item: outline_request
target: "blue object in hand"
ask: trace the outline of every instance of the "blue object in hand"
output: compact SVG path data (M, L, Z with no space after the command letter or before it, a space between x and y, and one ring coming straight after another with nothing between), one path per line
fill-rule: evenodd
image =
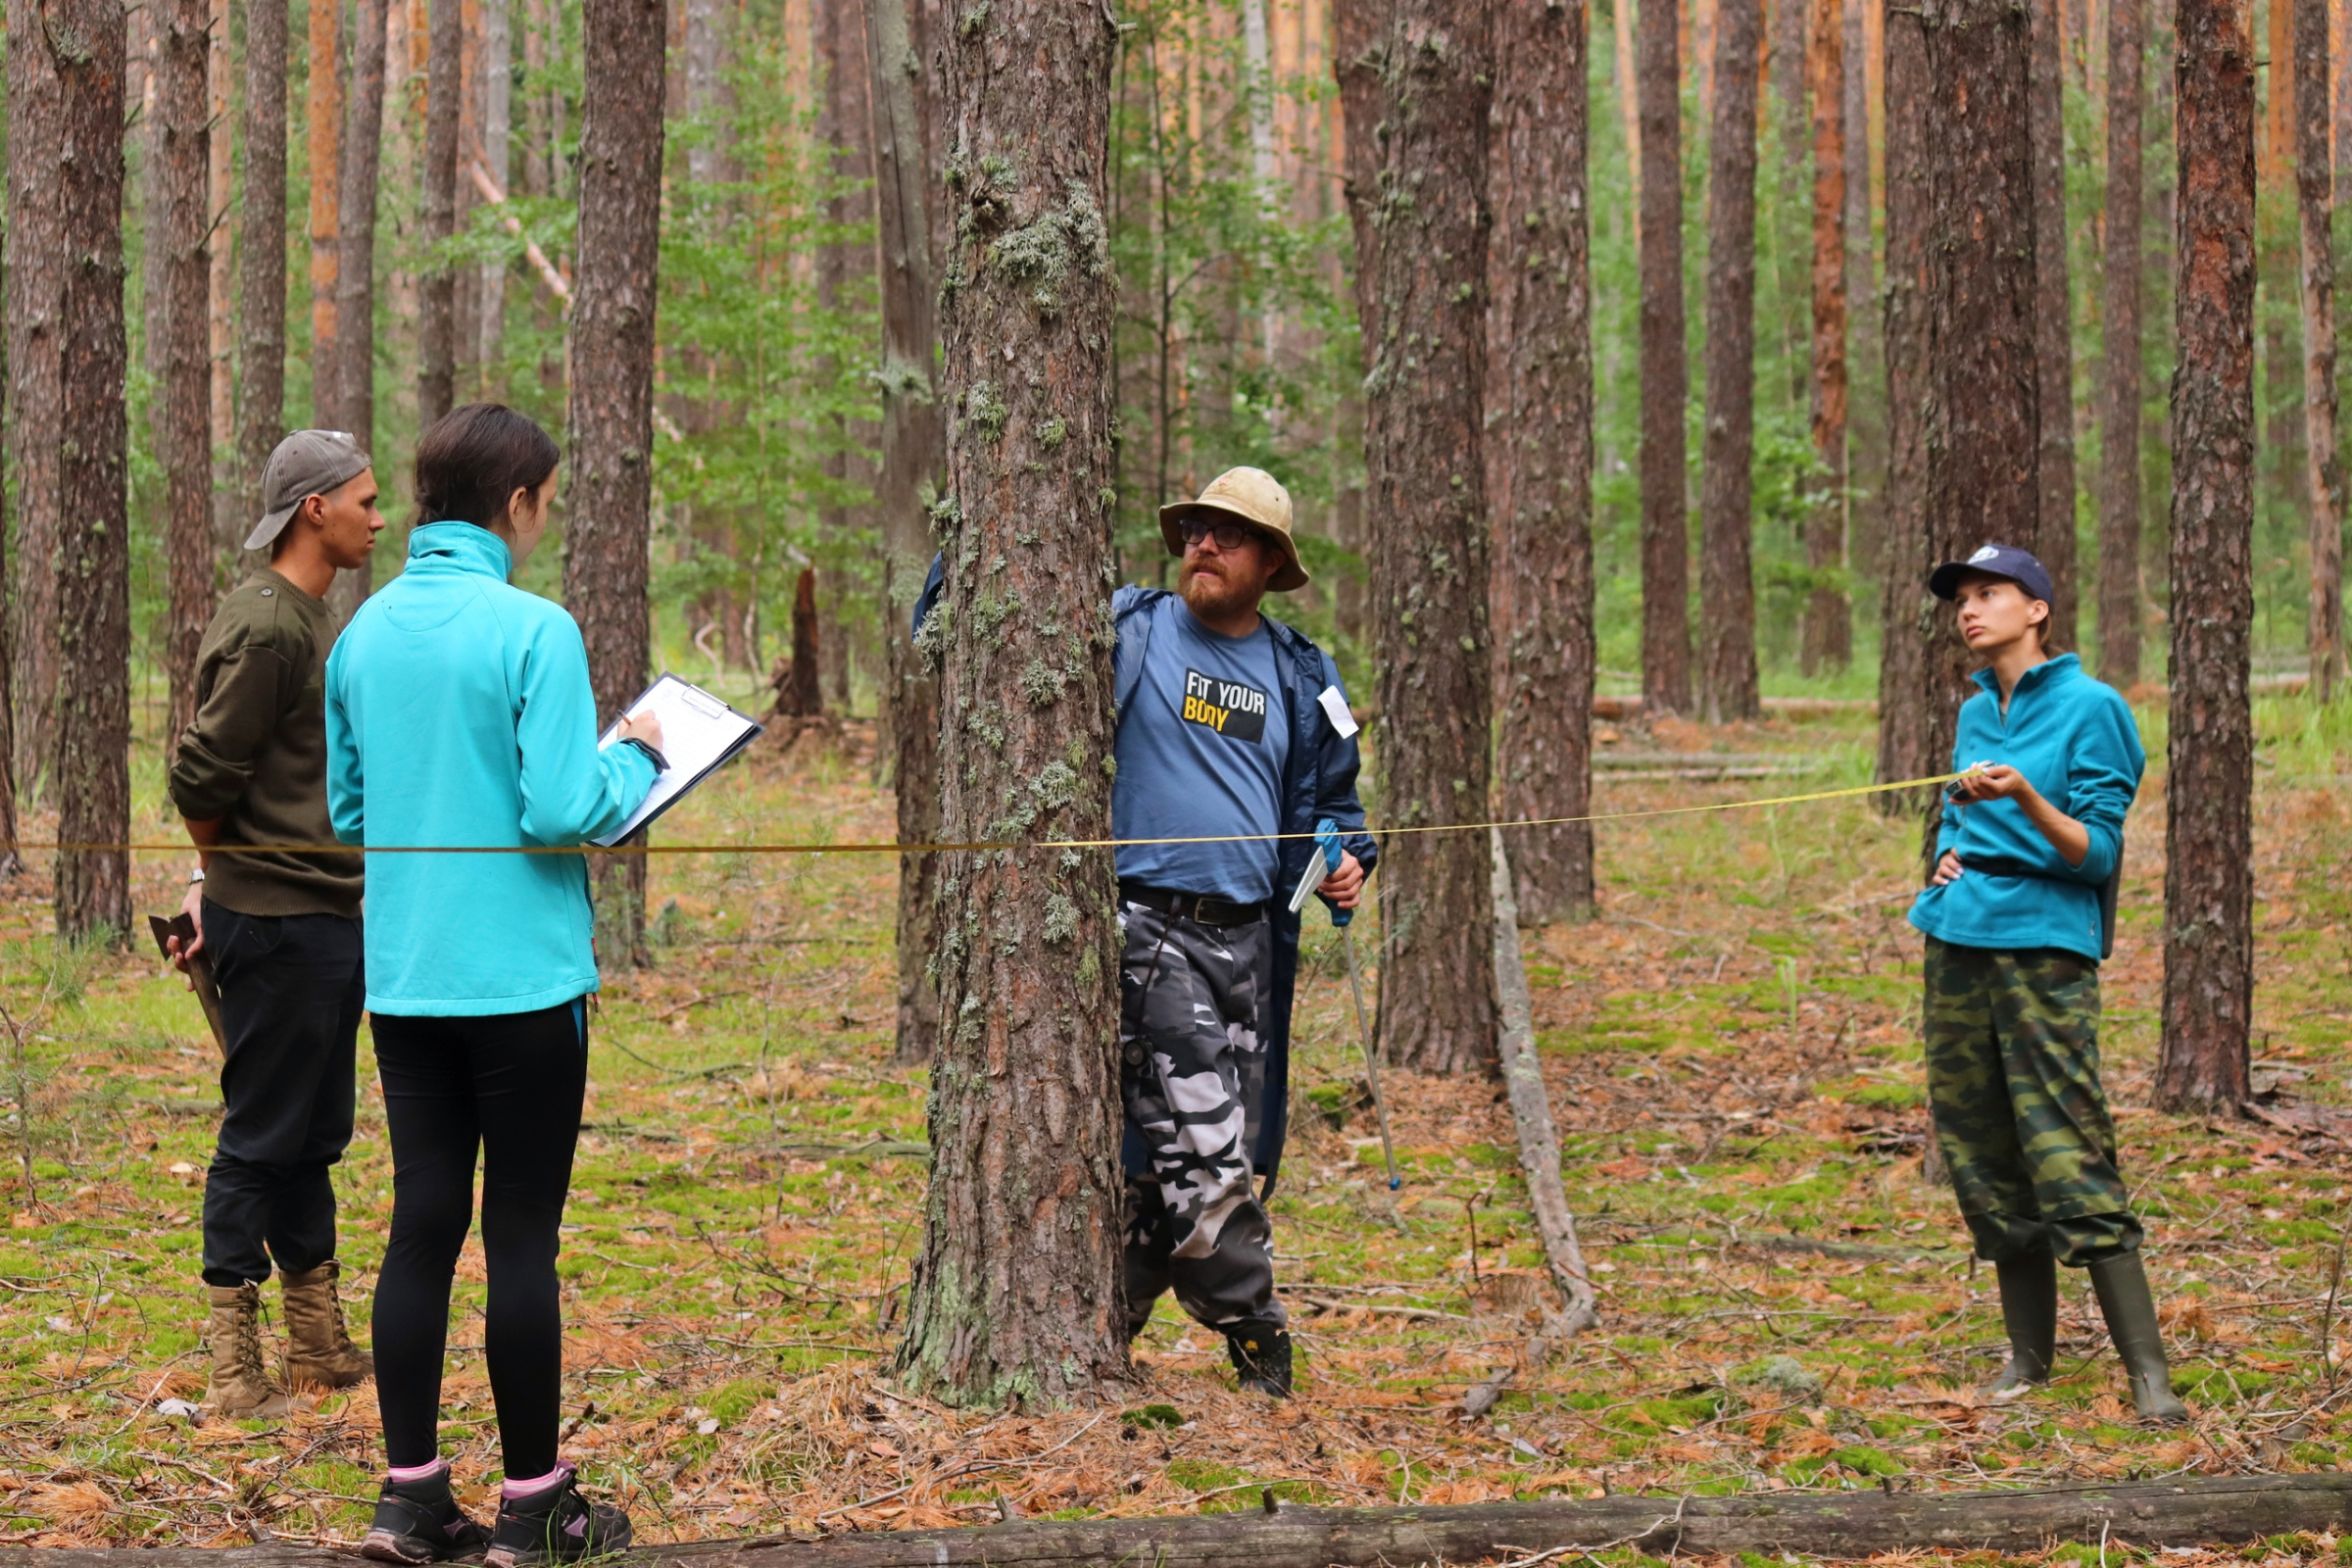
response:
M1336 874L1345 854L1336 823L1333 819L1323 818L1316 824L1315 841L1325 862L1325 876ZM1331 910L1334 928L1344 928L1351 922L1353 909L1334 906Z

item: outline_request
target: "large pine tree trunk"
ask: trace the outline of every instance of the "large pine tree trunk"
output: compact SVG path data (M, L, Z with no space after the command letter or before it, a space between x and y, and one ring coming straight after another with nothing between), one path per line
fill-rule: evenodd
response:
M935 842L939 836L937 682L934 670L906 637L906 622L933 550L924 493L941 487L945 435L935 385L937 352L936 282L929 191L932 70L910 0L867 0L866 29L873 133L879 292L883 334L881 463L874 486L883 556L888 725L899 842ZM939 1026L937 987L927 969L935 950L937 858L929 855L900 856L896 926L898 987L896 1052L900 1062L927 1061L936 1048Z
M1347 0L1335 10L1358 299L1367 366L1366 435L1372 620L1383 633L1378 683L1381 719L1375 753L1384 813L1392 826L1481 822L1489 808L1489 576L1483 438L1487 233L1483 201L1493 63L1486 0ZM1388 1059L1437 1073L1486 1068L1496 1058L1492 964L1492 858L1476 834L1416 833L1392 840L1382 861L1383 965L1377 1034Z
M52 172L60 197L65 256L61 311L60 504L66 525L57 549L58 690L72 699L58 703L56 782L61 842L121 847L128 838L129 632L126 464L124 269L122 248L124 13L119 0L47 0L41 31L59 86L59 156ZM130 920L128 855L117 847L58 854L55 909L61 937L122 943Z
M499 190L512 190L512 20L510 0L479 0L481 111L480 135L481 156ZM473 358L478 369L481 397L497 401L505 397L504 345L507 259L495 258L480 262L476 271L477 302Z
M332 362L335 384L335 426L353 434L365 450L374 443L374 252L386 59L388 0L356 0L349 89L340 147L335 330L336 338ZM346 621L371 588L372 559L337 574L332 597L340 616Z
M232 93L229 0L209 0L209 43L207 49L207 94L209 132L206 207L208 224L214 224L209 241L208 315L210 485L214 551L219 563L234 571L235 552L251 522L241 525L235 453L237 449L234 306Z
M8 247L6 289L8 458L16 513L12 537L16 582L12 669L16 776L36 796L54 764L55 709L59 654L55 558L61 538L61 317L66 256L58 168L62 139L60 84L43 30L44 0L8 0Z
M2296 177L2301 227L2301 296L2304 354L2304 400L2309 500L2309 600L2307 637L2311 693L2322 703L2330 699L2343 674L2342 532L2343 469L2337 451L2335 363L2328 103L2329 42L2326 0L2294 0Z
M818 141L833 150L831 172L836 182L826 205L826 221L844 230L871 223L873 168L862 0L817 0L812 9L815 51L823 66L824 89L818 120ZM839 564L820 567L817 605L822 694L845 712L850 702L848 641L841 624L849 578ZM820 247L816 260L819 303L827 310L848 306L856 283L871 274L875 260L872 246L830 243ZM842 418L833 421L835 448L824 455L823 471L836 485L864 487L871 478L865 460L851 449L867 445L872 433ZM845 554L864 509L835 501L820 511L820 522Z
M210 107L207 90L211 0L156 0L155 122L147 177L154 191L148 243L155 256L160 297L152 313L162 331L148 351L160 382L154 441L166 479L168 593L163 641L169 699L165 744L168 756L194 713L197 651L215 601L215 560L211 471L210 276L208 192L210 176Z
M1065 0L997 0L961 12L941 44L940 142L948 151L952 288L943 301L944 380L951 409L947 493L937 514L947 576L941 611L926 640L940 663L943 833L948 840L1107 837L1113 730L1109 627L1105 623L1113 405L1108 368L1115 300L1105 222L1112 18ZM1089 1396L1125 1376L1120 1289L1117 928L1111 857L1099 852L945 855L941 868L938 971L943 1027L930 1083L932 1175L897 1370L922 1392L956 1403L1058 1403Z
M2253 48L2246 8L2232 0L2179 0L2176 20L2179 184L2176 319L2180 355L2173 384L2172 615L2164 1004L2157 1097L2167 1108L2234 1108L2247 1095L2252 969L2252 729L2249 691L2252 617L2254 224L2255 213Z
M1888 444L1883 568L1882 644L1879 694L1878 779L1888 782L1940 772L1947 758L1933 751L1933 725L1921 696L1924 659L1942 612L1925 585L1934 564L1928 523L1928 428L1934 399L1931 355L1930 241L1934 214L1928 163L1928 70L1925 20L1916 8L1888 6L1884 27L1886 297L1884 320ZM1889 794L1872 798L1888 814L1914 809L1920 801Z
M2057 0L2029 0L2030 103L2035 270L2034 313L2039 420L2038 517L2033 550L2050 574L2055 595L2045 635L2051 650L2075 650L2078 593L2076 559L2076 466L2073 428L2073 374L2063 104L2064 70Z
M1583 0L1555 5L1503 5L1496 10L1494 132L1488 175L1494 236L1489 260L1487 472L1494 528L1493 616L1499 653L1496 806L1504 818L1543 819L1584 815L1591 801L1591 711L1594 673L1594 575L1592 516L1593 401L1586 168L1588 155L1587 15ZM1569 822L1514 832L1509 852L1520 920L1527 925L1589 917L1594 901L1592 824Z
M1848 556L1856 580L1876 580L1882 569L1886 508L1886 416L1884 399L1884 348L1881 306L1876 279L1870 113L1869 24L1876 0L1844 0L1844 113L1846 286L1849 369Z
M1640 475L1642 602L1642 671L1645 710L1687 712L1691 706L1689 613L1686 406L1689 394L1681 226L1681 142L1677 7L1673 0L1649 0L1637 14L1637 94L1641 127L1639 218L1641 443Z
M1810 430L1823 497L1810 509L1805 527L1807 567L1816 579L1809 593L1801 646L1801 664L1806 674L1844 667L1851 658L1850 606L1838 582L1846 562L1846 456L1847 375L1845 302L1843 22L1838 0L1809 0L1807 70L1813 134Z
M2143 0L2108 0L2106 197L2103 267L2103 345L2101 386L2101 469L2097 588L2098 672L2108 683L2127 690L2139 680L2141 641L2140 489L2142 220Z
M583 82L577 267L571 331L569 432L572 465L564 581L564 601L583 630L600 722L609 722L646 685L650 648L649 536L666 11L664 0L585 0L582 36ZM646 858L624 854L592 859L599 950L606 962L644 962Z
M428 40L422 156L421 239L427 248L443 247L454 232L460 153L458 133L463 37L462 0L428 0ZM417 331L419 429L425 428L451 411L455 400L455 268L438 258L428 261L419 277Z
M268 459L282 435L285 368L287 121L288 0L247 0L246 15L245 166L239 239L239 521L234 542L238 544L263 512L262 483Z
M308 225L310 239L312 424L321 427L339 427L340 388L336 368L339 245L340 150L344 114L344 48L340 34L342 8L337 0L308 0L306 106L309 183Z
M1701 502L1699 707L1710 724L1760 717L1752 560L1758 68L1762 0L1719 0L1716 18L1709 180Z

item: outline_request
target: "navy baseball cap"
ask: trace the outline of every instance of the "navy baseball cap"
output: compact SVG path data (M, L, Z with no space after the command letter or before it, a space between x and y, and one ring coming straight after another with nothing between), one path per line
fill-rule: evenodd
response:
M2054 593L2047 571L2034 556L2026 551L1999 544L1985 544L1962 562L1947 562L1936 568L1927 585L1939 600L1955 600L1961 578L1970 572L2013 580L2034 599L2054 603Z

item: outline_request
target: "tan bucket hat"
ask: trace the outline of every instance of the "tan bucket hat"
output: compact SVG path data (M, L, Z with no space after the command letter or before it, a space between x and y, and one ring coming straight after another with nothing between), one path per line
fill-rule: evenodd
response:
M1255 467L1237 466L1216 477L1196 500L1165 505L1160 511L1161 535L1171 555L1181 556L1185 547L1180 522L1197 512L1223 513L1254 527L1285 559L1268 583L1270 591L1289 592L1305 586L1310 579L1300 563L1292 531L1293 508L1287 489L1268 473Z

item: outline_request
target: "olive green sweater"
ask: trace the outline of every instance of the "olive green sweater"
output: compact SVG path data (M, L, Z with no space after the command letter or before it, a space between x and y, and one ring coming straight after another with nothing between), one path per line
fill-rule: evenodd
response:
M223 599L201 642L196 674L197 714L180 737L170 774L170 795L181 815L194 820L221 819L221 845L330 845L335 843L327 808L323 671L335 631L327 605L264 567ZM324 913L356 918L362 909L363 860L359 854L236 853L211 856L206 896L239 913L266 916Z

